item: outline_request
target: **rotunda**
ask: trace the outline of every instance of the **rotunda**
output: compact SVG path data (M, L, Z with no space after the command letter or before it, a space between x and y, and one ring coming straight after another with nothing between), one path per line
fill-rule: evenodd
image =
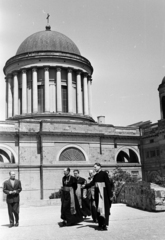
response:
M84 57L82 57L78 48L74 42L66 36L56 31L52 31L48 24L45 31L41 31L33 34L24 40L19 47L15 56L9 59L6 63L4 69L4 73L6 77L6 119L14 120L25 119L61 119L95 122L91 116L91 89L93 68L89 60Z
M139 149L140 139L138 126L116 127L111 124L105 124L105 116L98 116L98 122L95 122L92 117L91 90L93 68L89 60L82 56L78 48L74 42L66 36L56 31L52 31L48 23L45 30L35 33L25 39L18 48L16 55L8 60L5 65L4 70L6 81L6 121L0 123L0 185L1 186L9 171L14 169L22 183L23 187L21 198L24 201L31 200L48 199L53 192L59 190L61 186L61 179L63 175L63 168L67 166L72 169L80 169L82 177L87 178L88 172L93 166L94 162L100 162L105 169L109 168L111 172L117 166L122 167L137 176L141 176L141 162ZM0 186L0 202L4 197Z

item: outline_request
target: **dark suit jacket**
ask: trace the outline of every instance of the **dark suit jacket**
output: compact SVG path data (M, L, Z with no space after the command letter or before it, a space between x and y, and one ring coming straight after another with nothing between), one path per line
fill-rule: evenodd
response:
M12 187L10 180L5 181L3 187L3 191L6 195L7 194L6 202L8 203L19 202L19 194L22 190L21 184L20 180L15 179L14 187ZM9 194L10 191L14 191L15 189L16 193L12 194Z

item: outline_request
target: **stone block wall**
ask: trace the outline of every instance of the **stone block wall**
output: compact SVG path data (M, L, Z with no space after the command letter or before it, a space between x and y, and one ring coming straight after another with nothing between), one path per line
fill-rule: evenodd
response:
M89 158L91 163L99 162L104 163L115 163L115 149L107 148L109 147L105 148L102 148L102 152L100 155L100 148L98 147L93 148L95 147L90 147L89 152L90 150Z
M117 203L118 202L126 203L129 206L137 208L144 210L153 211L165 210L165 188L159 186L155 184L149 183L142 181L144 182L132 183L128 183L124 185L123 186L119 195L117 199Z
M38 154L37 147L36 145L36 147L34 146L30 147L32 146L28 146L24 147L20 147L20 164L25 165L36 165L40 164L40 154Z
M40 173L39 169L33 169L28 168L24 169L21 169L20 172L20 179L22 184L22 188L23 190L20 195L21 197L21 201L31 200L35 200L40 199Z

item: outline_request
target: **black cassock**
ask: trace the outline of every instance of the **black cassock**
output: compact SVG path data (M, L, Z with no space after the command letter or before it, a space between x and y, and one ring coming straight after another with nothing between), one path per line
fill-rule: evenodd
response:
M90 201L87 195L87 191L86 189L82 189L81 186L87 183L87 182L84 178L80 177L77 178L77 183L78 187L77 188L76 193L78 200L81 211L83 216L89 216L91 215L90 202Z
M97 220L97 213L96 209L95 196L95 187L93 186L90 188L89 188L87 193L90 204L91 213L93 221L96 222ZM93 179L93 177L89 177L88 179L88 183L90 183Z
M62 185L63 185L61 193L61 218L65 221L66 221L68 226L71 225L77 224L79 222L83 220L81 212L77 198L75 192L77 188L77 179L70 175L68 177L64 176L62 179Z
M95 198L97 213L97 217L99 225L109 225L109 219L111 203L112 194L112 190L110 181L107 173L106 172L101 170L101 171L95 174L92 181L84 186L86 187L84 188L89 188L93 186L95 186Z

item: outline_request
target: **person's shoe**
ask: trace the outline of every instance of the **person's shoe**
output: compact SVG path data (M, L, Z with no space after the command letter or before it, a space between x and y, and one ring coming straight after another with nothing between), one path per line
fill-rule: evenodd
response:
M102 227L99 223L98 228L98 230L102 230Z
M107 231L107 226L105 225L99 225L98 228L99 231Z
M9 226L9 228L13 227L14 225L12 222Z
M19 225L19 223L17 223L16 222L15 227L18 227Z
M107 231L107 226L105 225L103 225L102 228L103 231Z
M67 226L67 222L64 221L60 223L60 227L64 227Z

